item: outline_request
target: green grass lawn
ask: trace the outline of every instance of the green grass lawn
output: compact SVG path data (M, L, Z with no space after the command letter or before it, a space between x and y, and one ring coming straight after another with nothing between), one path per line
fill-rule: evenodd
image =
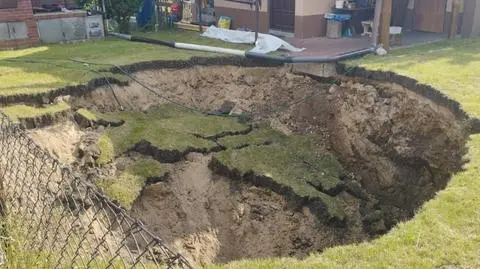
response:
M396 227L388 234L370 242L328 249L320 254L314 254L303 260L288 258L237 261L226 265L207 266L210 268L353 268L448 268L446 266L456 266L451 268L480 268L480 135L471 135L468 157L471 161L465 166L466 170L455 175L445 190L441 191L434 199L426 203L418 212L415 218ZM461 103L466 111L472 116L480 116L480 39L452 41L406 49L397 50L385 57L370 56L349 63L363 66L370 69L379 69L392 71L415 78L421 82L433 85Z
M182 50L109 38L102 41L91 41L73 44L56 44L12 51L0 51L0 95L5 96L46 92L69 85L75 85L84 84L90 80L101 75L90 72L89 69L97 70L104 70L110 67L104 65L90 66L72 62L70 59L74 58L101 64L125 65L144 61L161 60L187 60L194 56L218 56L222 54L215 54ZM243 49L249 48L249 46L231 44L213 39L201 37L199 32L173 30L154 33L139 33L141 35L162 40L169 40L215 46ZM105 75L112 76L108 71Z

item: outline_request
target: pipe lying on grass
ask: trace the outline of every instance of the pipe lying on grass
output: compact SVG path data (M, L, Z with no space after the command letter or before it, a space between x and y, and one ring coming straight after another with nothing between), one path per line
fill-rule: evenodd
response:
M285 63L321 63L334 62L343 60L368 54L375 52L376 48L374 47L367 48L333 56L291 56L269 55L234 49L230 49L226 48L193 44L187 43L182 43L171 41L165 41L137 36L115 33L108 33L112 36L123 39L138 42L158 45L181 49L220 53L244 57L254 59Z

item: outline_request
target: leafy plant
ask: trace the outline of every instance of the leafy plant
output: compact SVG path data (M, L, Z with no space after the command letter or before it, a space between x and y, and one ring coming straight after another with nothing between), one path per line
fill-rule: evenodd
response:
M94 9L98 7L101 7L101 0L78 0L76 1L79 6L86 10L90 10Z
M118 23L119 27L119 32L124 33L129 33L130 29L130 21L129 23L130 18L134 13L141 5L141 0L110 0L109 10L111 14L113 19Z
M114 19L118 25L119 32L124 33L130 33L130 17L138 10L141 5L142 0L105 0L107 17ZM90 10L103 6L101 0L77 0L77 2L83 9Z

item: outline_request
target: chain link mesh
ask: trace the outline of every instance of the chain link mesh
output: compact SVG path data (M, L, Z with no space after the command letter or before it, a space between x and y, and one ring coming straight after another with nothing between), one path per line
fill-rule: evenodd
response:
M126 211L112 202L92 185L80 178L75 177L68 167L65 167L38 146L17 125L12 123L5 115L0 114L0 160L1 200L3 219L3 231L13 239L7 242L5 248L9 249L8 244L15 244L15 253L26 255L34 267L51 268L193 268L185 258L169 249L162 240L146 229L140 221L130 217Z

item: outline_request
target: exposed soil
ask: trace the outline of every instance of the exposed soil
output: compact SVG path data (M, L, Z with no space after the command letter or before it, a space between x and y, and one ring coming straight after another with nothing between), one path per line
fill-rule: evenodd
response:
M80 129L76 124L70 121L59 123L52 126L41 129L37 129L28 131L29 136L39 145L53 156L54 156L62 163L67 164L71 164L76 161L76 154L77 145L85 132Z
M460 170L464 161L466 134L450 111L410 92L401 86L391 83L368 85L344 81L340 86L332 86L329 90L327 96L316 96L299 108L294 120L296 126L302 129L310 129L314 126L326 126L329 131L332 148L343 162L355 175L355 179L384 206L393 206L401 209L411 216L416 208L432 197L436 191L445 187L452 173ZM319 115L328 115L329 117L319 117ZM325 105L317 105L323 101Z
M215 175L207 166L212 156L192 153L183 161L172 166L171 179L166 182L159 183L146 187L132 209L132 214L145 222L173 246L181 252L186 254L190 260L200 264L209 264L215 262L224 262L244 258L283 256L293 256L302 257L312 251L317 251L342 242L344 237L350 241L353 237L357 242L365 238L362 231L349 231L343 228L325 225L306 207L292 208L285 197L269 190Z
M363 80L341 77L328 82L289 73L285 68L242 68L230 66L208 67L193 67L181 70L165 69L137 72L135 76L168 98L205 111L216 112L227 102L231 102L231 113L248 113L254 122L267 122L270 126L287 134L313 134L321 138L321 147L333 153L350 173L345 176L345 186L352 186L334 193L345 201L347 217L343 223L330 223L317 212L310 211L308 201L297 202L269 189L213 173L208 167L212 154L191 153L181 161L169 165L170 179L146 186L132 208L132 214L142 220L162 238L196 264L223 262L239 259L278 256L291 256L302 257L313 251L320 251L329 246L362 241L386 232L398 222L412 217L416 209L446 186L452 174L462 169L467 133L455 112L443 104L428 99L398 84L387 82ZM149 92L133 82L128 86L115 86L114 90L121 104L128 110L147 110L154 105L164 103L165 99ZM79 133L53 129L32 132L38 142L53 150L62 152L56 154L67 163L71 163L72 141L80 141ZM101 88L71 99L73 109L82 107L101 112L118 110L119 106L114 100L111 89ZM51 137L61 140L58 144Z

